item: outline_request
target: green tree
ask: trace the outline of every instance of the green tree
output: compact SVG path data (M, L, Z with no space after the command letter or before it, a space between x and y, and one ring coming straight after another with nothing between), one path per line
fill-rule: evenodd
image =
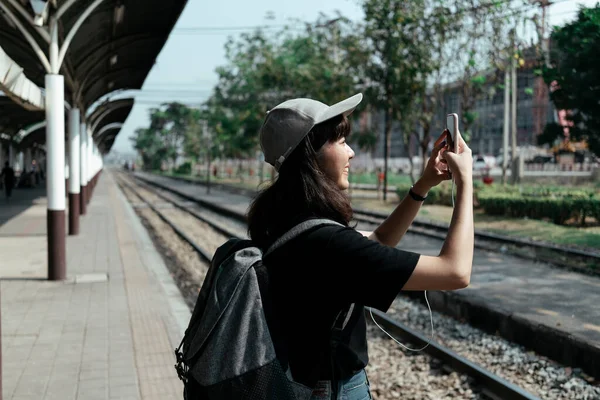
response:
M550 64L543 67L543 75L545 82L551 87L551 98L557 109L568 109L568 120L574 125L569 128L570 137L575 140L584 140L588 143L589 149L597 155L600 155L600 92L600 64L592 60L597 60L600 49L600 3L592 8L580 8L577 20L562 27L554 29L551 36ZM562 136L562 129L555 128L545 129L545 134L539 137L542 142L551 143Z
M419 143L422 155L421 170L422 174L429 156L428 152L431 141L431 128L438 109L444 109L444 95L445 91L444 80L448 78L453 67L452 63L455 56L454 48L460 33L461 19L456 17L456 11L463 0L432 0L427 7L431 10L427 17L427 21L423 27L425 34L423 35L430 52L430 74L426 77L427 83L426 90L419 92L413 102L413 112L417 114L420 127Z
M311 97L330 104L349 96L354 91L359 80L357 70L364 64L356 60L366 56L360 45L360 37L349 21L341 16L332 19L322 13L315 23L308 24L300 31L285 28L270 37L260 30L242 35L236 40L230 39L226 46L227 64L218 68L219 82L208 102L220 125L218 135L227 156L240 157L252 155L258 147L258 133L267 111L284 100L294 97Z
M184 105L176 102L163 104L161 107L150 109L150 125L146 128L140 128L136 130L133 139L134 147L142 156L145 168L155 169L160 168L164 162L170 162L173 166L182 152L184 147L185 135L191 109Z
M142 157L143 169L146 170L159 170L163 161L166 161L167 157L167 152L160 138L156 133L156 132L148 128L139 128L135 130L134 135L131 139L134 147Z
M427 5L425 0L417 0L408 2L399 0L367 0L362 4L365 15L365 35L372 56L367 65L366 74L368 98L376 107L384 111L384 178L383 197L385 202L387 195L388 158L391 148L392 119L398 118L406 128L405 139L409 137L416 123L413 99L426 90L426 78L430 71L430 53L427 48L423 29Z

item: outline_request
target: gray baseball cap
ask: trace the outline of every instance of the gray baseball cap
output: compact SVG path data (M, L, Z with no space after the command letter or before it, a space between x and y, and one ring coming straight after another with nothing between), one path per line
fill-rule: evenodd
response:
M285 160L311 130L316 125L342 114L346 116L352 113L357 106L362 101L363 95L359 93L330 106L319 101L307 98L297 98L286 101L269 110L260 131L260 145L265 157L265 161L274 166L277 171Z

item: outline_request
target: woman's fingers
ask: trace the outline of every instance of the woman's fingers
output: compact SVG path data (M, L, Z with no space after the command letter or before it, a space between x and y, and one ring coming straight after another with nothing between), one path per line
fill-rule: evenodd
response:
M436 140L434 143L434 147L436 147L446 139L449 132L447 129L444 129L444 130Z

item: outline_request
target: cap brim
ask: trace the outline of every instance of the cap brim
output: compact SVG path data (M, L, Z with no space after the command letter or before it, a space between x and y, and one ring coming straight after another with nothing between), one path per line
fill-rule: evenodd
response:
M339 115L349 116L354 110L362 100L363 96L361 92L357 94L337 103L331 106L325 110L322 114L318 115L315 119L315 125L326 121Z

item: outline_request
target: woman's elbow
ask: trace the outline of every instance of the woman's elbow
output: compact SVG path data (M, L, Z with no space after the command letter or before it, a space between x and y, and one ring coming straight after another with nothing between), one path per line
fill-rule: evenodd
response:
M471 268L467 268L469 269L466 271L457 271L457 272L453 277L453 284L455 285L455 289L463 289L468 287L470 283L471 275Z
M470 275L466 275L461 277L457 280L457 285L456 289L463 289L468 287L470 283Z

